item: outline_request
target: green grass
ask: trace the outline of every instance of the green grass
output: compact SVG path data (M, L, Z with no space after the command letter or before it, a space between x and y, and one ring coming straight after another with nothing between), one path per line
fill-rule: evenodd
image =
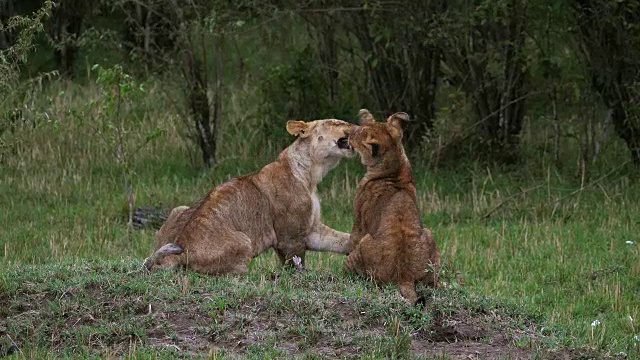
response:
M632 351L640 345L633 338L638 332L637 323L640 313L640 252L637 234L639 212L636 186L621 185L629 181L622 178L619 184L609 183L606 194L598 188L562 202L553 212L557 200L573 189L557 188L550 196L546 189L536 193L530 193L489 219L483 219L482 214L493 207L490 202L486 208L468 209L470 219L445 225L432 224L445 250L446 258L461 272L468 288L494 298L515 301L529 311L544 314L549 325L565 328L567 343L582 344L609 350ZM499 198L498 190L484 190L478 195L478 199ZM602 325L593 329L593 337L591 323L598 319ZM473 206L474 200L470 199L468 206ZM429 214L424 217L429 224Z
M182 272L147 275L139 271L139 263L151 252L154 230L136 231L128 238L126 227L126 203L120 169L108 146L101 142L90 119L93 110L82 106L98 94L96 87L53 83L24 112L26 118L35 119L36 126L26 125L3 135L4 144L0 149L0 312L0 330L19 342L26 357L130 355L143 358L174 357L172 344L193 353L251 357L310 356L319 351L321 356L357 355L374 358L416 354L416 346L436 341L439 334L433 317L454 321L458 315L528 334L509 342L511 347L543 356L545 351L567 347L640 356L640 301L640 188L637 171L622 163L626 152L613 142L585 180L572 169L557 170L535 154L535 136L524 133L526 161L513 170L467 163L451 169L435 169L413 162L424 223L433 229L445 261L447 288L426 293L432 307L422 312L405 307L392 287L379 288L363 280L342 274L342 256L323 254L310 255L310 270L302 275L282 270L271 253L254 260L248 278L209 278ZM216 185L236 175L248 173L273 160L278 150L262 137L259 116L250 104L252 90L239 88L227 104L217 166L209 171L196 167L199 154L184 146L176 113L163 102L160 89L149 84L146 96L129 111L142 116L143 130L132 128L127 136L132 147L142 142L149 129L162 128L164 136L132 155L136 204L169 207L191 203ZM364 171L355 158L334 169L319 188L325 223L337 229L349 232L352 222L352 201L357 181ZM190 346L179 331L187 329L197 340ZM180 318L177 314L195 310L199 319Z
M286 271L276 266L275 256L269 253L252 262L252 268L246 277L211 277L181 271L149 274L141 269L139 260L65 262L38 266L18 266L4 271L3 278L11 282L0 283L1 327L8 335L5 344L12 340L22 344L21 353L24 357L79 357L124 355L133 358L187 356L264 358L298 356L308 358L408 358L416 351L426 358L440 357L441 350L431 346L432 341L475 340L473 351L487 346L485 342L499 334L509 334L510 343L502 344L503 356L523 354L543 356L558 352L558 344L541 333L534 320L514 306L508 306L454 287L433 291L422 290L429 300L427 309L407 307L394 287L378 287L370 282L330 269L317 257L313 257L307 272ZM454 334L448 322L474 328Z

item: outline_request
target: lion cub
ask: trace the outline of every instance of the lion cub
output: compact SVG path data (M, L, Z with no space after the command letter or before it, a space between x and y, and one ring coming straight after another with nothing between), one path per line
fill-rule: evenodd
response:
M386 122L376 122L369 110L363 109L360 113L361 126L353 131L349 139L350 144L359 155L363 164L367 166L367 171L357 188L354 203L355 219L350 239L353 248L345 262L346 269L369 277L380 283L397 283L403 297L411 304L415 304L418 298L415 286L417 282L423 282L433 287L437 287L438 275L435 268L440 262L439 252L429 230L423 229L417 204L415 184L410 164L403 149L401 122L409 120L407 113L397 113L390 116Z

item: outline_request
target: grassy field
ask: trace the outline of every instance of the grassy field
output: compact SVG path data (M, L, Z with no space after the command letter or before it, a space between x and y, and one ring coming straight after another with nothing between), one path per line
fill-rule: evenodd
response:
M380 288L362 279L349 277L342 272L342 256L313 253L307 273L291 273L280 268L271 252L254 259L248 278L209 278L182 272L145 275L138 265L151 251L154 229L126 232L127 205L120 167L109 144L103 141L94 121L100 109L86 105L99 94L95 86L55 85L34 97L23 112L26 122L4 135L0 153L0 325L0 344L17 343L25 357L96 355L106 356L167 357L189 354L256 357L303 356L361 356L370 358L415 356L442 358L473 355L489 358L559 358L619 356L640 357L640 189L637 170L624 162L628 154L614 141L586 179L569 166L560 170L544 161L532 130L524 134L526 160L514 170L471 163L436 169L414 161L424 225L432 228L446 264L443 276L448 286L436 291L421 290L428 298L426 309L405 307L393 287ZM281 142L261 138L260 115L247 102L252 91L240 88L228 101L217 166L209 171L195 167L199 154L185 147L180 135L181 122L162 101L162 92L152 87L126 114L140 118L126 133L128 148L135 149L153 128L162 130L162 137L130 154L136 205L169 208L196 200L214 186L234 176L254 171L274 158ZM350 231L355 187L364 170L356 159L343 162L320 186L324 220L330 226L343 231ZM455 340L471 345L467 353L446 346Z

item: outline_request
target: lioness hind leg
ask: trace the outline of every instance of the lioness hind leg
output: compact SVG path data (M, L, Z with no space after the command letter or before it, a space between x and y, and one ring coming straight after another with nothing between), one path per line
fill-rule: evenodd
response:
M177 235L182 229L189 218L193 210L186 206L178 206L171 211L163 225L161 227L156 233L156 250L168 243L173 243Z
M180 264L180 255L169 255L156 262L152 267L147 269L153 272L157 271L170 270L175 268L179 266Z
M187 206L181 205L183 206L178 206L172 209L168 216L166 221L164 222L167 223L172 223L178 220L178 219L185 211L191 209Z
M152 271L164 269L169 269L175 267L179 262L179 255L183 253L183 248L173 243L170 243L163 246L159 249L154 252L151 256L144 261L143 265L147 270Z
M216 241L207 241L196 246L186 248L183 261L188 268L195 271L212 275L231 274L235 274L239 275L246 274L248 270L248 264L252 257L252 243L249 237L242 232L234 231L223 234L216 234Z
M171 211L166 221L156 233L156 251L144 261L143 265L148 271L155 270L174 268L179 262L179 257L177 255L182 253L183 249L179 246L174 244L175 239L178 233L182 228L188 219L190 214L193 210L186 206L178 206Z

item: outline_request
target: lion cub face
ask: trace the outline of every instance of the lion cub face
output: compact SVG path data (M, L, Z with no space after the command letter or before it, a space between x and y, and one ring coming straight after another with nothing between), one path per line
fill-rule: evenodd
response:
M362 110L360 116L361 126L354 130L349 138L349 142L354 149L360 156L361 162L369 168L383 168L387 169L396 167L398 162L398 157L404 155L404 151L402 145L402 134L401 121L407 121L409 116L405 113L397 113L389 117L386 122L376 122L367 110L365 114Z
M308 144L312 157L318 161L324 161L328 158L334 158L351 157L353 154L353 149L349 142L349 137L353 130L356 126L345 121L332 119L318 120L308 122L291 120L287 122L287 130L290 134L298 136L303 141Z

